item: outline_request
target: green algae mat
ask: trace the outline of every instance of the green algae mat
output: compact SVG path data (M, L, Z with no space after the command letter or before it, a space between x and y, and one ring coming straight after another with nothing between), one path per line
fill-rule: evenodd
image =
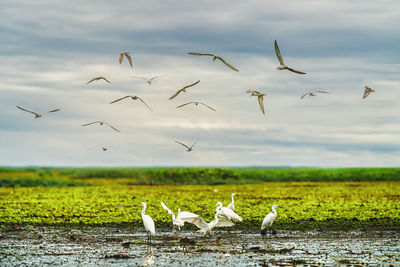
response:
M76 179L77 184L72 186L0 187L0 224L4 227L12 225L110 225L128 227L142 227L140 202L147 202L147 212L154 220L157 228L168 229L171 225L171 217L161 208L160 201L164 202L171 210L177 212L178 208L199 214L208 222L214 219L216 201L221 201L226 207L231 201L231 193L236 193L235 202L236 212L243 218L243 222L236 224L232 229L255 231L259 229L264 216L269 213L272 205L277 204L284 207L278 210L278 216L274 224L276 229L289 230L332 229L343 230L366 229L391 230L400 228L400 182L393 181L379 182L269 182L256 184L220 185L128 185L125 179L90 179L91 186L82 185L82 180Z

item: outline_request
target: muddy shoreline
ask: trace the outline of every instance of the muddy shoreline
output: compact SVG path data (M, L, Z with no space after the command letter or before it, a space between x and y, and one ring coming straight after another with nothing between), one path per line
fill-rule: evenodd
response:
M142 228L102 227L87 227L36 226L19 229L9 229L0 233L0 262L2 266L35 265L68 265L133 266L137 265L146 266L217 266L235 265L240 266L275 266L299 264L316 265L320 264L333 265L337 264L350 265L400 265L400 231L296 231L278 230L276 235L270 234L262 236L258 233L252 233L219 229L210 236L203 237L192 230L187 230L177 233L173 233L169 231L158 231L151 244L146 244L146 235Z

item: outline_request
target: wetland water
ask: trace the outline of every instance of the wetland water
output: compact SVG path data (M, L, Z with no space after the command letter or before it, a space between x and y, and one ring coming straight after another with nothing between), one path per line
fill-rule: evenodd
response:
M262 236L259 234L219 230L215 231L212 237L204 237L192 231L183 231L176 235L170 232L158 232L153 240L153 245L145 244L146 236L142 229L132 229L111 227L75 228L51 227L36 227L30 229L3 231L0 237L0 266L17 266L21 265L38 266L48 265L123 266L228 266L273 266L302 265L353 266L357 265L388 266L400 266L400 231L366 232L357 231L347 232L326 232L310 231L306 232L292 231L280 231L275 235Z

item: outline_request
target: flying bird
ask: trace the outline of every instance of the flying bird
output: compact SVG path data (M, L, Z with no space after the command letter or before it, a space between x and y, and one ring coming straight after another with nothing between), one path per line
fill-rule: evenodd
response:
M122 52L120 53L119 62L121 64L123 60L124 55L126 57L131 67L133 68L132 60L130 54L129 56L129 52Z
M136 100L138 99L152 111L152 110L141 98L134 95L127 95L129 96L125 96L121 98L115 100L109 103L112 104L116 102L120 101L127 98L131 98L132 100Z
M199 104L203 105L208 108L214 111L216 111L216 110L209 106L201 102L190 102L183 104L179 106L176 107L178 108L191 104L195 104L197 106Z
M188 149L185 151L189 152L193 150L192 148L193 148L196 143L196 142L190 147L180 142L176 141L175 142L185 147L186 148Z
M102 126L105 124L111 128L118 132L120 132L120 131L108 123L103 121L95 121L93 122L81 125L82 126L86 126L98 123Z
M211 232L213 228L218 227L230 227L234 225L234 223L229 221L222 218L219 218L218 215L220 207L218 206L216 209L215 220L209 223L207 223L200 217L188 218L187 217L186 222L191 223L195 225L201 230L197 231L203 234L204 237L208 232L211 236Z
M370 93L375 92L375 90L370 88L371 87L365 86L365 91L364 92L363 99L365 99Z
M285 65L280 52L276 39L275 42L275 48L276 56L277 56L280 63L280 66L276 69L281 70L282 70L286 69L292 72L300 74L306 74L306 73L293 69Z
M104 152L110 149L112 149L119 150L117 148L110 146L106 147L100 146L92 146L94 147L90 147L89 150L100 147L103 151Z
M193 86L197 85L200 81L199 79L198 81L186 86L179 90L173 95L168 99L170 100L176 97L179 93L184 92L186 93L186 89Z
M233 70L238 72L239 70L234 67L228 63L222 58L213 54L207 53L203 53L189 52L188 54L194 55L205 56L211 56L213 61L216 61L214 60L218 59L222 62L227 66Z
M217 213L218 216L221 216L227 218L227 219L235 222L239 222L242 221L242 218L231 209L226 207L223 207L223 205L221 202L217 202L217 204L216 205L220 207L219 211Z
M186 219L189 218L194 218L199 217L199 215L189 212L183 211L182 213L179 208L178 211L176 218L175 215L162 201L161 204L162 208L167 211L169 215L171 215L173 226L173 232L175 228L176 225L180 231L180 227L183 227Z
M330 92L322 91L316 91L314 92L305 92L301 95L301 99L302 99L306 96L309 95L309 97L318 95L315 93L322 93L327 94Z
M99 76L97 77L92 78L89 82L88 80L87 84L88 84L94 81L96 81L102 79L109 83L112 83L110 81L103 76Z
M150 216L145 214L146 208L146 202L145 204L144 202L140 204L143 208L141 212L142 220L146 231L148 236L148 242L152 243L151 242L151 236L152 234L155 235L155 226L154 221Z
M59 111L60 109L51 110L43 113L37 113L23 108L18 106L16 106L17 108L27 112L31 113L35 115L35 119L41 117L46 114L48 113L55 112Z
M277 205L273 205L272 208L273 213L268 213L270 214L266 215L263 221L261 226L261 230L264 230L267 226L270 227L271 227L273 223L277 216L277 213L276 208L282 208L281 206ZM262 231L262 235L263 234L266 232Z
M233 212L235 210L234 201L234 196L237 194L233 193L231 194L232 202L226 207L232 210Z
M251 96L256 96L258 97L258 101L262 112L265 116L265 114L263 100L263 96L267 95L262 93L261 93L257 91L253 90L249 89L251 90L246 91L247 93L251 93Z
M150 87L152 84L152 82L153 80L167 75L168 74L164 74L162 75L156 76L149 79L149 78L137 76L130 76L131 78L142 79L146 80L146 81Z

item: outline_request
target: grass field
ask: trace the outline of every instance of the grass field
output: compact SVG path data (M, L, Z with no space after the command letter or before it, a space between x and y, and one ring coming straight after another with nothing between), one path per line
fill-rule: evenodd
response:
M299 182L295 181L279 182L266 182L255 184L211 185L135 185L132 177L101 178L78 176L87 170L8 170L0 172L0 180L4 184L0 189L0 224L5 225L49 224L70 225L117 225L131 227L141 226L140 203L145 201L148 205L147 214L152 215L157 227L170 228L170 216L160 207L160 201L166 203L169 208L175 211L179 208L199 214L207 221L212 220L215 212L215 203L220 200L225 206L230 203L230 194L234 192L238 194L235 202L237 213L245 219L234 228L245 230L255 230L259 227L264 216L270 212L270 208L274 203L283 206L276 221L276 229L397 229L400 225L400 182L393 178L387 179L395 181L349 182ZM20 182L25 179L29 179L29 183ZM393 174L399 171L395 168ZM8 187L4 182L6 178Z

